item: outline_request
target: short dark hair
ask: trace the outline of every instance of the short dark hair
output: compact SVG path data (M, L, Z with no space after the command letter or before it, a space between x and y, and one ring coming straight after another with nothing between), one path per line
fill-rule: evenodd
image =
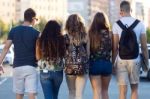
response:
M120 4L120 10L127 12L130 12L131 8L130 3L129 1L122 1Z
M32 22L33 18L36 16L36 12L31 8L27 8L29 9L25 10L24 15L24 20L30 22Z

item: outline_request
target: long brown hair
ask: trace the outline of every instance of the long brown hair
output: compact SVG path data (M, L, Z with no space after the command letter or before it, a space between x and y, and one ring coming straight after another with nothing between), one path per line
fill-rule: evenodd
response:
M100 45L101 33L102 30L104 30L108 31L109 34L109 24L107 19L106 18L105 14L101 12L97 12L95 16L94 17L93 21L89 30L90 45L90 50L91 52L95 52Z
M42 58L43 58L47 60L54 60L59 58L63 58L65 55L65 41L63 36L61 32L61 26L58 22L54 20L50 20L46 25L39 39L39 46L42 53L41 52L42 56L41 54Z
M84 39L86 35L86 32L84 24L83 24L81 16L80 16L77 14L73 14L71 15L70 15L66 22L65 30L67 31L70 36L71 34L71 36L76 38L77 39L81 39L79 38Z

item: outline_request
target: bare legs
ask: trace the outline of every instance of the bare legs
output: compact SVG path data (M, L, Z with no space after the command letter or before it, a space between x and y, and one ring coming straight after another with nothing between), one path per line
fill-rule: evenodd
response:
M93 91L93 99L109 99L108 92L109 83L111 78L111 76L90 76L90 79Z
M16 99L23 99L24 94L16 94Z
M30 93L28 94L29 98L30 99L36 99L36 94L34 93Z
M87 75L79 76L66 75L66 79L69 91L69 98L67 99L84 99L82 97L83 93L86 83L88 76Z
M89 75L84 75L82 76L77 76L76 81L76 85L75 83L76 89L76 98L74 99L83 99L83 94L85 87L88 76Z
M138 99L138 84L132 84L130 85L131 87L131 99ZM127 97L127 85L120 85L119 87L120 91L118 92L120 92L119 97L119 99L127 99L126 95Z
M131 84L131 99L138 99L138 84Z
M28 94L29 98L30 99L36 99L36 94L34 93L30 93ZM24 94L16 94L16 99L23 99Z
M75 92L76 88L75 90L75 84L76 76L68 75L66 75L66 80L69 92L69 96L68 99L75 99Z
M126 99L127 89L127 85L119 85L119 99Z
M108 91L110 79L111 79L111 76L105 76L107 77L102 76L101 78L102 82L101 80L102 84L102 87L101 85L102 89L102 93L101 91L102 95L102 99L109 99Z

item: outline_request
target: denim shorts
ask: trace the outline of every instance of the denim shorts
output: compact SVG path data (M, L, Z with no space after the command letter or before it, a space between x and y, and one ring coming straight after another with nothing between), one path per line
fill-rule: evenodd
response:
M110 61L104 60L98 60L94 61L90 61L89 74L92 75L97 75L108 76L112 74L112 63Z

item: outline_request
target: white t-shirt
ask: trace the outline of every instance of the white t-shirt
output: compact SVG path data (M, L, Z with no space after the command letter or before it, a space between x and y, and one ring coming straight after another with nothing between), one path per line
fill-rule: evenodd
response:
M140 38L141 34L145 34L146 33L146 29L143 23L140 21L135 27L133 30L134 30L137 37L138 44L139 42L140 44ZM123 17L120 19L123 24L129 27L131 26L136 19L132 17ZM113 34L118 34L119 35L119 39L120 39L122 31L121 27L116 23L114 23L113 28ZM120 60L119 54L117 57L118 57L117 60ZM136 58L139 59L139 58L140 57Z
M135 27L133 30L135 31L137 38L137 40L140 44L140 36L141 34L145 34L146 33L146 29L143 23L140 21ZM136 19L132 17L123 17L120 19L123 24L129 27L131 26ZM113 34L119 34L119 39L121 36L122 30L118 24L116 23L114 23L113 28Z

